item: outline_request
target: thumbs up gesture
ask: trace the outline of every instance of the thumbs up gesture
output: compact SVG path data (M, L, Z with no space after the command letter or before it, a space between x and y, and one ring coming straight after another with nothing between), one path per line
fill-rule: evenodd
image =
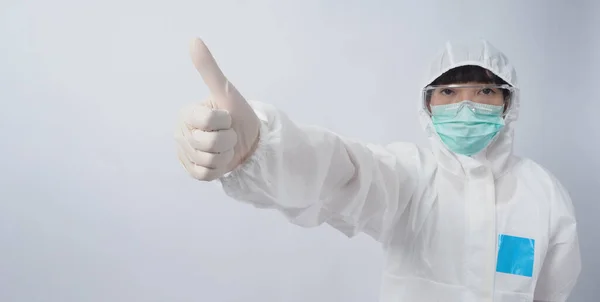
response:
M246 160L253 153L257 146L259 138L260 121L254 111L245 99L223 74L209 50L201 39L193 39L190 49L190 54L194 65L210 92L210 97L202 103L189 106L183 110L180 125L175 135L178 143L178 156L180 161L191 176L199 180L210 181L218 178L231 171Z

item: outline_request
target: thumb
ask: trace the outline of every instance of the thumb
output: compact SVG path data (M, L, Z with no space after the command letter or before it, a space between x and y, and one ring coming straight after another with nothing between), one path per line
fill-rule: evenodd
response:
M204 82L208 88L213 98L213 100L219 108L230 110L240 104L240 102L245 103L245 99L227 79L217 64L214 58L204 42L198 38L194 38L191 44L190 55L195 67L200 74Z

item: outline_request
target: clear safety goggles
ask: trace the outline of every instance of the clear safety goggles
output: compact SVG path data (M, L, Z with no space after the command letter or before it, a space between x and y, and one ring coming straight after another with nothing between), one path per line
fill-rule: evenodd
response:
M517 90L512 86L508 85L480 84L453 84L451 85L431 85L424 88L422 92L422 99L423 109L430 115L432 115L431 107L443 106L447 108L454 107L445 105L458 104L466 100L471 101L462 104L467 104L471 110L478 114L490 114L495 106L503 106L504 109L501 115L505 116L510 110ZM480 104L481 106L474 104Z
M477 103L470 101L463 101L458 103L443 105L439 105L431 106L431 115L435 117L442 118L454 118L459 115L464 106L465 107L479 116L503 116L505 111L503 105L493 105Z

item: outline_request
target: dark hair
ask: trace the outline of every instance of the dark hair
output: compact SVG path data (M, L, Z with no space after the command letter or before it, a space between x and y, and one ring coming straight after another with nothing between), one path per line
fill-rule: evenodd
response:
M494 84L498 85L509 84L503 80L492 72L482 67L474 65L466 65L451 69L440 76L433 81L430 85L438 85L461 84L472 82L480 83L485 84Z
M473 65L466 65L454 68L444 73L433 81L430 85L439 85L462 84L472 82L486 84L504 85L508 83L489 70L479 66ZM510 93L508 90L502 90L505 98L509 97ZM429 102L431 95L431 90L426 97Z

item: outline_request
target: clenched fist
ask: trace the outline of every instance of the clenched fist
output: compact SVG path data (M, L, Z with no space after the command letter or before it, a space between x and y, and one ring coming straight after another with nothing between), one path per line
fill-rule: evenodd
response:
M191 176L199 180L210 181L218 178L231 171L246 160L256 149L259 138L260 121L253 110L245 99L223 74L204 42L199 39L194 39L191 45L190 54L193 62L210 92L209 99L199 104L190 105L183 110L178 128L175 135L178 143L178 158Z

